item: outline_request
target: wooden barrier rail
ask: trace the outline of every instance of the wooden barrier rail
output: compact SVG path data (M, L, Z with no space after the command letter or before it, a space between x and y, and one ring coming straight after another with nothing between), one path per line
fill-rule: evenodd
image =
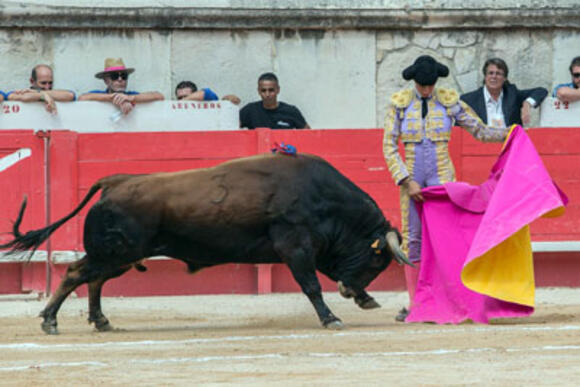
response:
M311 130L307 131L274 131L262 129L250 131L79 133L75 131L57 130L46 132L48 140L30 130L0 131L0 184L3 188L0 204L0 231L10 230L23 196L28 195L29 205L21 229L26 230L42 227L70 212L98 178L115 173L146 173L208 167L230 159L269 151L275 142L293 144L301 152L317 154L326 159L374 198L389 220L396 225L400 224L398 189L392 182L382 155L382 129ZM557 285L580 286L580 279L575 274L580 264L578 249L580 238L580 169L580 128L549 128L528 131L552 176L571 199L566 215L560 218L536 221L532 226L538 285L553 286ZM283 265L227 265L207 269L194 276L187 275L181 262L155 259L145 263L150 269L147 273L129 272L120 279L108 282L104 290L104 295L152 295L230 293L252 293L300 291L288 271ZM50 248L53 265L46 267L46 246L39 250L29 265L6 257L0 259L0 293L44 292L50 278L56 277L51 286L55 287L67 264L82 255L82 229L89 204L79 215L68 222L53 235ZM500 149L501 144L481 144L464 131L454 128L450 149L458 179L475 185L484 181ZM371 284L370 290L399 290L405 288L401 267L393 265ZM336 285L326 278L322 278L323 290L334 290ZM8 240L7 235L0 235L0 242ZM2 170L2 159L9 166ZM86 294L83 288L78 295Z

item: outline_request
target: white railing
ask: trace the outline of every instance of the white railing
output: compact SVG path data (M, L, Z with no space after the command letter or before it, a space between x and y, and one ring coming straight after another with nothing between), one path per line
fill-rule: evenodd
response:
M32 129L36 130L55 129L65 129L80 132L172 131L238 130L239 126L239 107L228 101L161 101L137 105L128 115L121 115L119 110L110 103L87 101L65 102L57 103L58 114L53 115L45 111L43 103L3 102L0 107L0 129Z
M555 98L547 97L543 102L541 106L540 125L542 127L580 127L580 101L572 103L565 103Z

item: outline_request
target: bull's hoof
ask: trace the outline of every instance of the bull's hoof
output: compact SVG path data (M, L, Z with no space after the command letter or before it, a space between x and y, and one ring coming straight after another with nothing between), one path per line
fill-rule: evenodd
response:
M48 322L44 321L41 323L41 327L43 331L47 334L52 335L58 335L59 333L58 331L56 322Z
M344 325L340 320L334 320L336 321L332 321L324 325L325 327L326 328L332 330L340 330L344 329L345 326Z
M362 309L368 310L371 309L380 308L381 306L374 298L370 297L363 300L361 300L355 299L356 304Z
M111 325L106 317L101 315L101 316L94 318L89 318L89 323L94 323L94 326L97 331L102 332L106 332L111 331L113 330L113 326Z
M100 332L106 332L111 331L114 329L112 325L107 321L105 323L101 324L95 324L95 329Z
M329 314L322 322L323 326L328 329L337 330L343 329L344 325L341 320L332 314Z

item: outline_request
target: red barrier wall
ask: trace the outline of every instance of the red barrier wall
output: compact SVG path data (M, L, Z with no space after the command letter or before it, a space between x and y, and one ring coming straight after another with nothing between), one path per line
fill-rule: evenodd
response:
M213 166L229 159L266 152L277 142L293 144L299 151L316 154L326 159L374 198L390 221L398 227L400 223L398 190L392 182L382 155L382 130L376 129L288 131L272 131L264 129L255 131L154 133L79 133L67 131L51 131L47 157L50 161L49 178L50 214L51 222L70 212L79 202L97 178L116 173L147 173ZM279 265L257 267L253 265L228 265L207 269L193 276L186 274L184 264L176 261L146 261L150 271L143 273L131 271L120 278L109 281L104 289L104 295L148 295L275 292L300 291L287 268ZM566 215L560 218L536 221L532 226L532 240L537 241L565 240L580 241L580 209L578 204L580 172L580 130L575 128L528 130L553 177L571 199ZM9 230L24 193L29 194L29 206L21 230L42 227L46 224L44 165L44 140L27 131L0 132L0 157L22 147L33 149L31 157L0 173L0 184L4 187L0 207L0 231ZM450 144L450 150L459 180L477 184L484 181L502 145L498 144L483 144L473 139L467 132L455 129ZM572 270L577 270L580 263L578 253L544 253L535 255L538 286L549 285L580 286L580 279L572 278ZM17 293L29 291L44 292L46 275L44 263L29 264L5 263L0 265L0 293ZM89 206L58 230L50 240L53 251L82 251L82 226ZM370 290L402 290L404 286L401 267L393 265L371 284ZM67 265L53 265L52 289L58 284ZM334 290L337 286L325 278L321 278L324 290ZM565 272L558 270L558 263L567 268ZM78 293L83 296L86 291L82 289ZM0 235L0 242L8 239Z

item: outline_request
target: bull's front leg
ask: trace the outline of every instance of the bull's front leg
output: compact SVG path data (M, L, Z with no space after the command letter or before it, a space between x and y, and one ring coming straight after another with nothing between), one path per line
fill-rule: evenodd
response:
M330 329L338 330L344 328L344 325L341 320L332 313L324 301L322 296L321 287L314 271L310 273L302 273L296 276L293 271L294 277L300 285L302 290L307 296L313 305L323 326Z
M323 300L320 284L316 275L315 259L310 234L306 228L297 227L287 223L271 225L270 236L274 244L274 249L283 261L287 264L291 271L294 278L300 286L302 291L309 299L314 307L319 318L323 326L330 329L342 329L345 325L330 310Z
M314 307L319 318L323 326L330 329L342 329L344 326L340 319L335 316L330 310L324 301L322 296L321 287L315 273L315 269L304 260L293 259L287 262L287 263L295 279L300 286L302 291L309 299Z

